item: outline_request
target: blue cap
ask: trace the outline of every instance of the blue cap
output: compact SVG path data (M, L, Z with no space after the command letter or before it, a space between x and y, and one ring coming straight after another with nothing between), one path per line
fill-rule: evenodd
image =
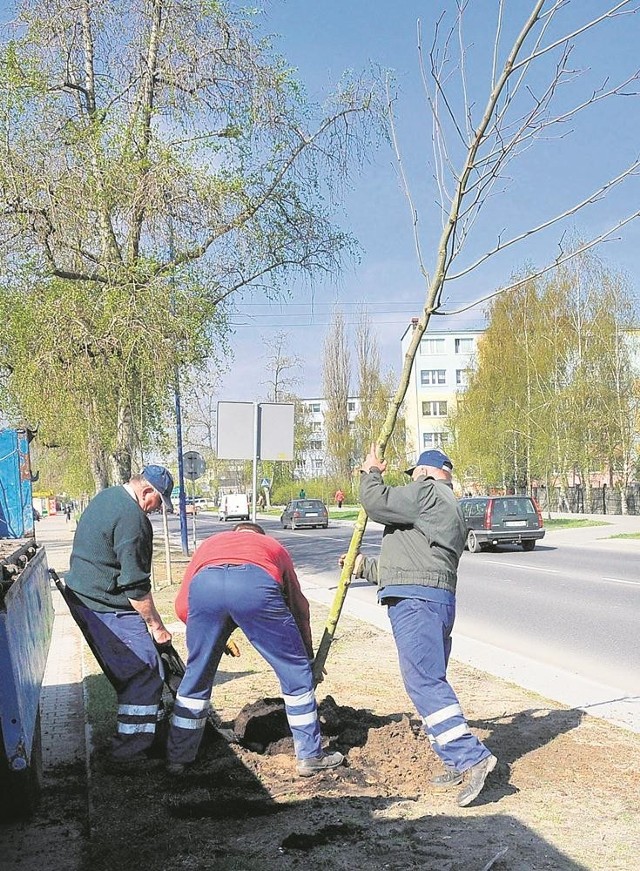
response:
M439 449L431 449L421 453L414 466L404 471L407 475L412 475L414 470L417 466L429 466L442 469L453 470L453 465L450 459L444 452Z
M165 467L160 465L146 465L141 472L142 477L161 495L163 504L169 512L173 512L173 506L170 498L174 487L173 477Z

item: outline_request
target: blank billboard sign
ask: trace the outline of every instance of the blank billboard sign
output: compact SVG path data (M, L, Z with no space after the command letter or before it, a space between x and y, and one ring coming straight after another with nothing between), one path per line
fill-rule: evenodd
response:
M252 460L254 455L254 403L219 401L217 405L217 455L219 459L244 460Z
M294 405L286 403L261 403L259 407L260 411L259 444L258 457L263 460L271 460L292 461L294 456Z

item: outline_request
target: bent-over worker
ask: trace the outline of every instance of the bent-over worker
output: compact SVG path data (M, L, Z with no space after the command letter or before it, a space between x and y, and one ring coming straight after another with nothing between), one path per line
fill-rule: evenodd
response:
M195 552L187 569L176 600L176 614L186 625L187 662L185 674L179 687L171 720L167 748L167 771L178 775L195 760L203 736L214 678L225 641L237 625L277 674L282 689L287 719L293 736L298 775L307 776L340 766L344 758L340 752L324 753L322 746L311 664L313 654L308 602L303 594L289 553L277 540L265 534L260 525L241 521L232 531L215 534L204 541Z

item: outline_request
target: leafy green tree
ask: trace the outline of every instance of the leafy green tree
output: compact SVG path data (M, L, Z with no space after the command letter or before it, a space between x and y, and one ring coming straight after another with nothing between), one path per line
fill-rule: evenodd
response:
M452 422L458 468L463 469L468 481L524 491L535 481L548 481L558 488L562 507L569 505L568 490L579 482L589 492L590 473L599 468L618 468L628 482L635 456L632 431L637 415L638 392L627 339L634 317L632 298L624 279L590 252L583 252L545 279L523 280L512 294L496 297L489 308L489 326L479 345L477 369L471 373L468 389ZM505 336L514 337L505 345Z
M326 404L324 422L326 437L326 454L330 473L337 482L351 480L351 463L354 448L353 437L349 422L348 407L351 379L351 358L344 316L340 309L335 309L324 341L322 378L323 382L323 393Z
M132 459L154 437L177 370L197 364L225 330L225 309L238 289L251 285L272 294L281 292L291 275L336 269L351 240L333 225L325 203L326 179L340 181L367 138L361 121L373 117L370 89L347 80L322 112L306 105L290 70L258 33L251 14L210 0L106 0L98 5L87 0L23 0L16 5L15 27L5 31L0 53L0 198L0 254L3 266L3 311L19 309L3 336L3 357L9 373L6 400L15 413L29 416L47 438L53 431L45 404L57 396L57 433L83 438L96 487L129 475ZM31 337L29 352L36 372L47 372L47 385L20 370L24 359L13 350L22 336Z

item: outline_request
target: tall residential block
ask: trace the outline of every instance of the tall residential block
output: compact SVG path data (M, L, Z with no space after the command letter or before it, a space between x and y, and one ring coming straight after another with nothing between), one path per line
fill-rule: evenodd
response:
M446 426L447 416L455 408L459 397L465 390L469 372L475 365L478 342L484 330L434 330L428 329L423 336L414 362L411 378L405 401L407 444L408 458L415 457L424 450L436 447L446 448L448 434ZM418 321L415 317L403 335L401 341L403 359L406 353Z

